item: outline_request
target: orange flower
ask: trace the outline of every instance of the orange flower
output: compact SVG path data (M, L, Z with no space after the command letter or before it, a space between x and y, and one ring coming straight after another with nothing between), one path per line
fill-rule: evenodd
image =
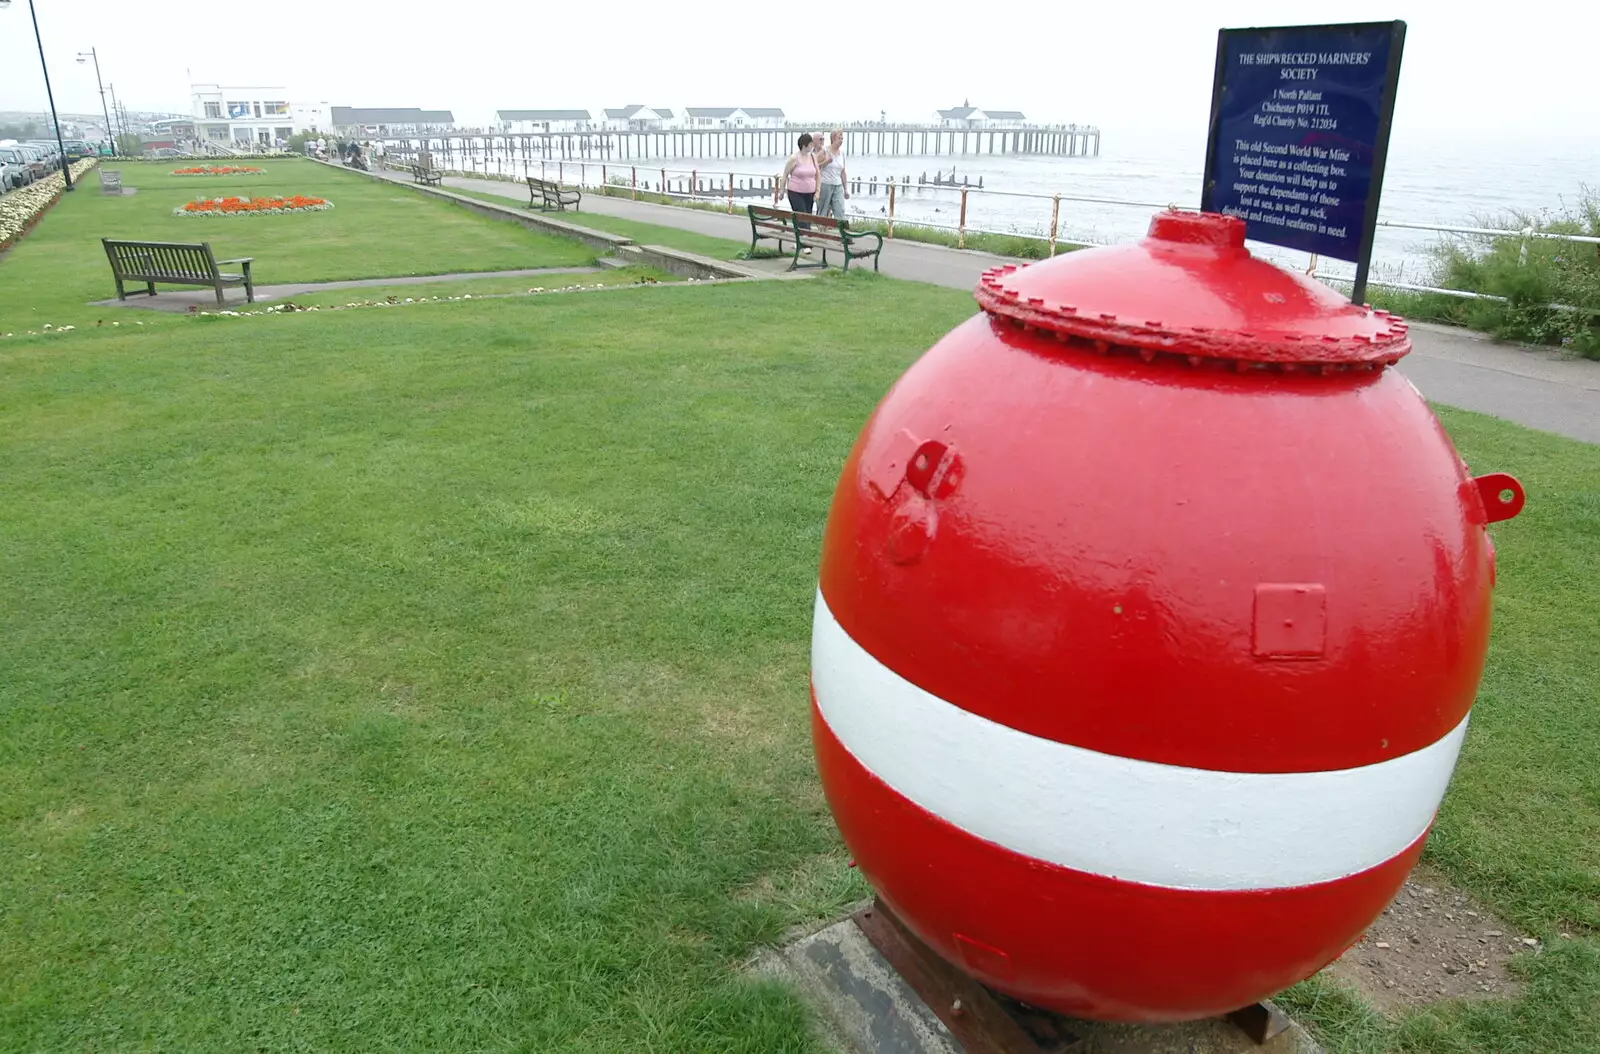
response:
M257 174L263 172L262 168L251 166L198 166L173 170L171 174L176 175L214 175Z
M331 203L324 199L296 194L288 197L263 197L241 198L236 196L192 201L174 211L179 214L192 214L233 215L257 213L275 213L324 210L332 207Z

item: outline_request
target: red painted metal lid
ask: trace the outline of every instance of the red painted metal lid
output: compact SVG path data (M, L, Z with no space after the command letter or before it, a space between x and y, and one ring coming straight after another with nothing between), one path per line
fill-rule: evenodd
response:
M1322 283L1253 257L1245 247L1245 223L1229 215L1168 210L1153 217L1147 237L1138 243L1074 252L1026 267L1005 266L986 271L974 293L985 312L1070 339L1091 342L1097 350L1127 349L1149 357L1164 355L1275 367L1320 366L1332 369L1388 366L1411 350L1406 323L1396 315L1353 304Z

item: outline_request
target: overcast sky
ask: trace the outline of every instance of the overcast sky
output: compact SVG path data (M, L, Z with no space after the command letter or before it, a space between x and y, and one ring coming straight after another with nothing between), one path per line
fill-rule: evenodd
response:
M988 4L922 2L689 4L610 2L570 4L495 0L365 3L281 0L258 6L184 0L35 0L59 107L72 112L99 110L93 68L73 62L77 51L99 48L102 71L126 107L189 112L188 83L285 86L294 102L451 109L460 121L488 122L497 108L595 108L636 102L664 106L778 106L800 119L927 118L933 109L961 103L1025 111L1029 119L1099 124L1108 144L1166 133L1204 136L1217 28L1316 21L1408 20L1409 32L1397 112L1396 136L1501 139L1553 135L1600 135L1600 90L1596 90L1594 45L1600 37L1600 4L1590 0L1526 0L1512 5L1464 0L1352 1L1335 9L1248 0L1083 3L1027 0ZM0 109L42 109L46 101L25 0L16 0L0 12ZM813 42L842 24L850 38L839 57L816 45L810 62L777 59L813 13L822 21L799 35Z

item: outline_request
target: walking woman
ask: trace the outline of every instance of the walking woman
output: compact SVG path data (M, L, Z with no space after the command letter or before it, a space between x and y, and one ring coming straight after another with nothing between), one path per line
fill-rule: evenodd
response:
M798 137L796 152L788 159L775 189L774 205L785 191L791 208L796 213L812 214L819 175L819 170L813 150L813 136L807 132Z
M816 214L842 220L847 219L844 202L849 195L843 148L844 135L842 129L833 129L825 148L821 143L821 132L817 139L819 148L816 158L820 166L820 180Z

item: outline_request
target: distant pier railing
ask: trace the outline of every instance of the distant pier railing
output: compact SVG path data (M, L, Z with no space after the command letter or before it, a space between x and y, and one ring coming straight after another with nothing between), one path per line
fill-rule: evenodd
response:
M481 131L417 136L375 137L393 148L405 149L423 146L447 163L474 157L505 156L516 160L605 161L692 158L780 157L790 154L800 133L831 130L829 125L791 125L767 128L594 130L570 132L529 132ZM959 128L931 125L888 124L842 125L846 156L909 156L950 157L990 155L1099 156L1100 130L1091 126L1057 125L1005 128Z

